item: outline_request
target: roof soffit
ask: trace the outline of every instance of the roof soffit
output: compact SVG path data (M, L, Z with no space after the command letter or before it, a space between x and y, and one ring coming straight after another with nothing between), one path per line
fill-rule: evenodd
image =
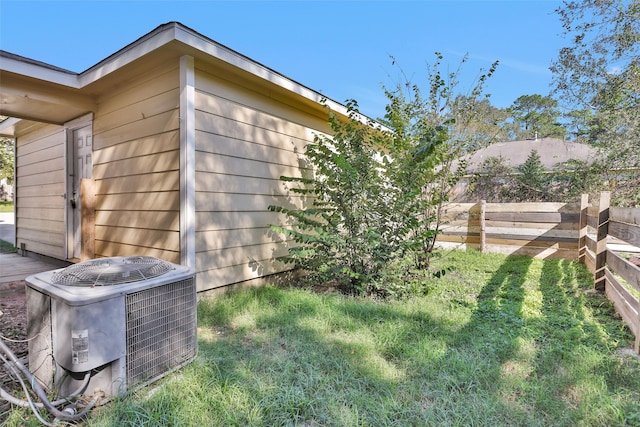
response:
M85 112L95 110L95 101L90 97L82 94L80 90L66 86L4 71L0 71L0 114L13 117L36 120L48 123L62 123Z

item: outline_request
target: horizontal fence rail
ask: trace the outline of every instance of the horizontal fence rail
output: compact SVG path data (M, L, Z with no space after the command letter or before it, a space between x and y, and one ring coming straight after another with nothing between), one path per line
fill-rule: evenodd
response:
M518 254L541 258L555 258L576 259L578 254L578 236L580 213L580 205L563 203L489 203L481 202L476 204L468 203L454 203L444 206L441 231L437 238L437 242L440 247L474 249L484 252L493 252L509 254Z
M610 195L607 191L601 194L598 206L589 206L587 196L582 197L581 235L584 235L584 243L580 249L580 259L594 275L594 284L596 289L605 292L626 324L635 336L634 351L640 353L640 289L640 268L630 261L631 255L640 251L640 209L609 207Z
M594 287L600 291L604 291L635 337L634 350L640 354L640 268L628 260L635 251L640 258L640 209L609 207L610 193L603 192L596 206L589 206L588 196L583 195L580 203L485 203L449 203L442 208L440 232L437 237L437 246L445 248L453 248L545 258L558 258L581 261L594 276Z

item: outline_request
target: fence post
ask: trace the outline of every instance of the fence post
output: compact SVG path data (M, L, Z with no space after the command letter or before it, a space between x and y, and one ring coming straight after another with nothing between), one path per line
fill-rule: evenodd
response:
M486 244L485 223L486 201L487 200L481 200L480 213L480 220L479 218L480 224L480 253L485 252L486 248Z
M636 341L634 345L633 346L633 350L637 353L635 354L640 354L640 310L638 310L638 319L635 319L638 321L638 325L636 328Z
M606 247L608 231L610 198L610 192L601 192L600 197L598 212L597 241L596 246L595 263L594 286L597 291L605 291L605 277L606 255L607 247Z
M581 198L580 207L579 229L578 250L578 261L583 264L585 263L586 240L587 230L588 199L588 194L582 194Z

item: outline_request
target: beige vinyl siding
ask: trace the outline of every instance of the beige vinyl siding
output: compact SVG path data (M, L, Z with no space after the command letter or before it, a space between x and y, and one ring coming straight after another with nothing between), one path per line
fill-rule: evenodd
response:
M312 141L315 133L328 131L326 118L322 119L258 93L236 85L197 69L196 74L195 112L196 124L196 194L195 198L196 216L196 268L198 272L198 287L201 291L285 271L291 267L273 261L274 256L287 254L287 246L292 244L270 230L270 225L282 221L281 215L268 211L268 205L302 206L303 200L299 195L291 194L280 179L281 175L298 176L303 172L301 154L306 144Z
M157 71L118 89L99 100L99 107L94 120L94 161L93 173L96 197L95 244L96 256L141 255L155 256L178 264L180 260L179 226L180 204L179 101L179 76L177 67Z
M16 243L19 248L22 243L27 250L60 259L65 259L65 170L65 132L63 127L52 125L41 125L18 137L16 144Z

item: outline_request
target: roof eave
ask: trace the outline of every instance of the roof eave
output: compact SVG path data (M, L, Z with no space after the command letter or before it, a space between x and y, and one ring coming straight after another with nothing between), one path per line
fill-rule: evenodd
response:
M40 62L4 51L0 51L0 70L28 77L74 88L80 88L80 83L78 79L78 74L70 71L65 70Z
M171 22L162 25L80 74L79 79L81 88L86 86L158 49L175 41L179 42L203 54L226 63L313 102L319 104L324 102L331 110L344 115L348 114L347 108L341 104L239 53L177 22Z
M8 53L1 56L0 70L7 71L68 87L81 90L139 59L165 46L177 42L186 47L185 54L201 52L203 58L218 60L274 85L287 92L294 94L315 104L323 104L339 115L347 116L349 112L345 106L221 44L177 22L170 22L160 26L79 74ZM364 123L373 122L370 118L360 114L359 120Z
M15 135L15 131L16 125L22 120L15 118L8 118L1 122L0 123L0 137L6 137L13 138Z

